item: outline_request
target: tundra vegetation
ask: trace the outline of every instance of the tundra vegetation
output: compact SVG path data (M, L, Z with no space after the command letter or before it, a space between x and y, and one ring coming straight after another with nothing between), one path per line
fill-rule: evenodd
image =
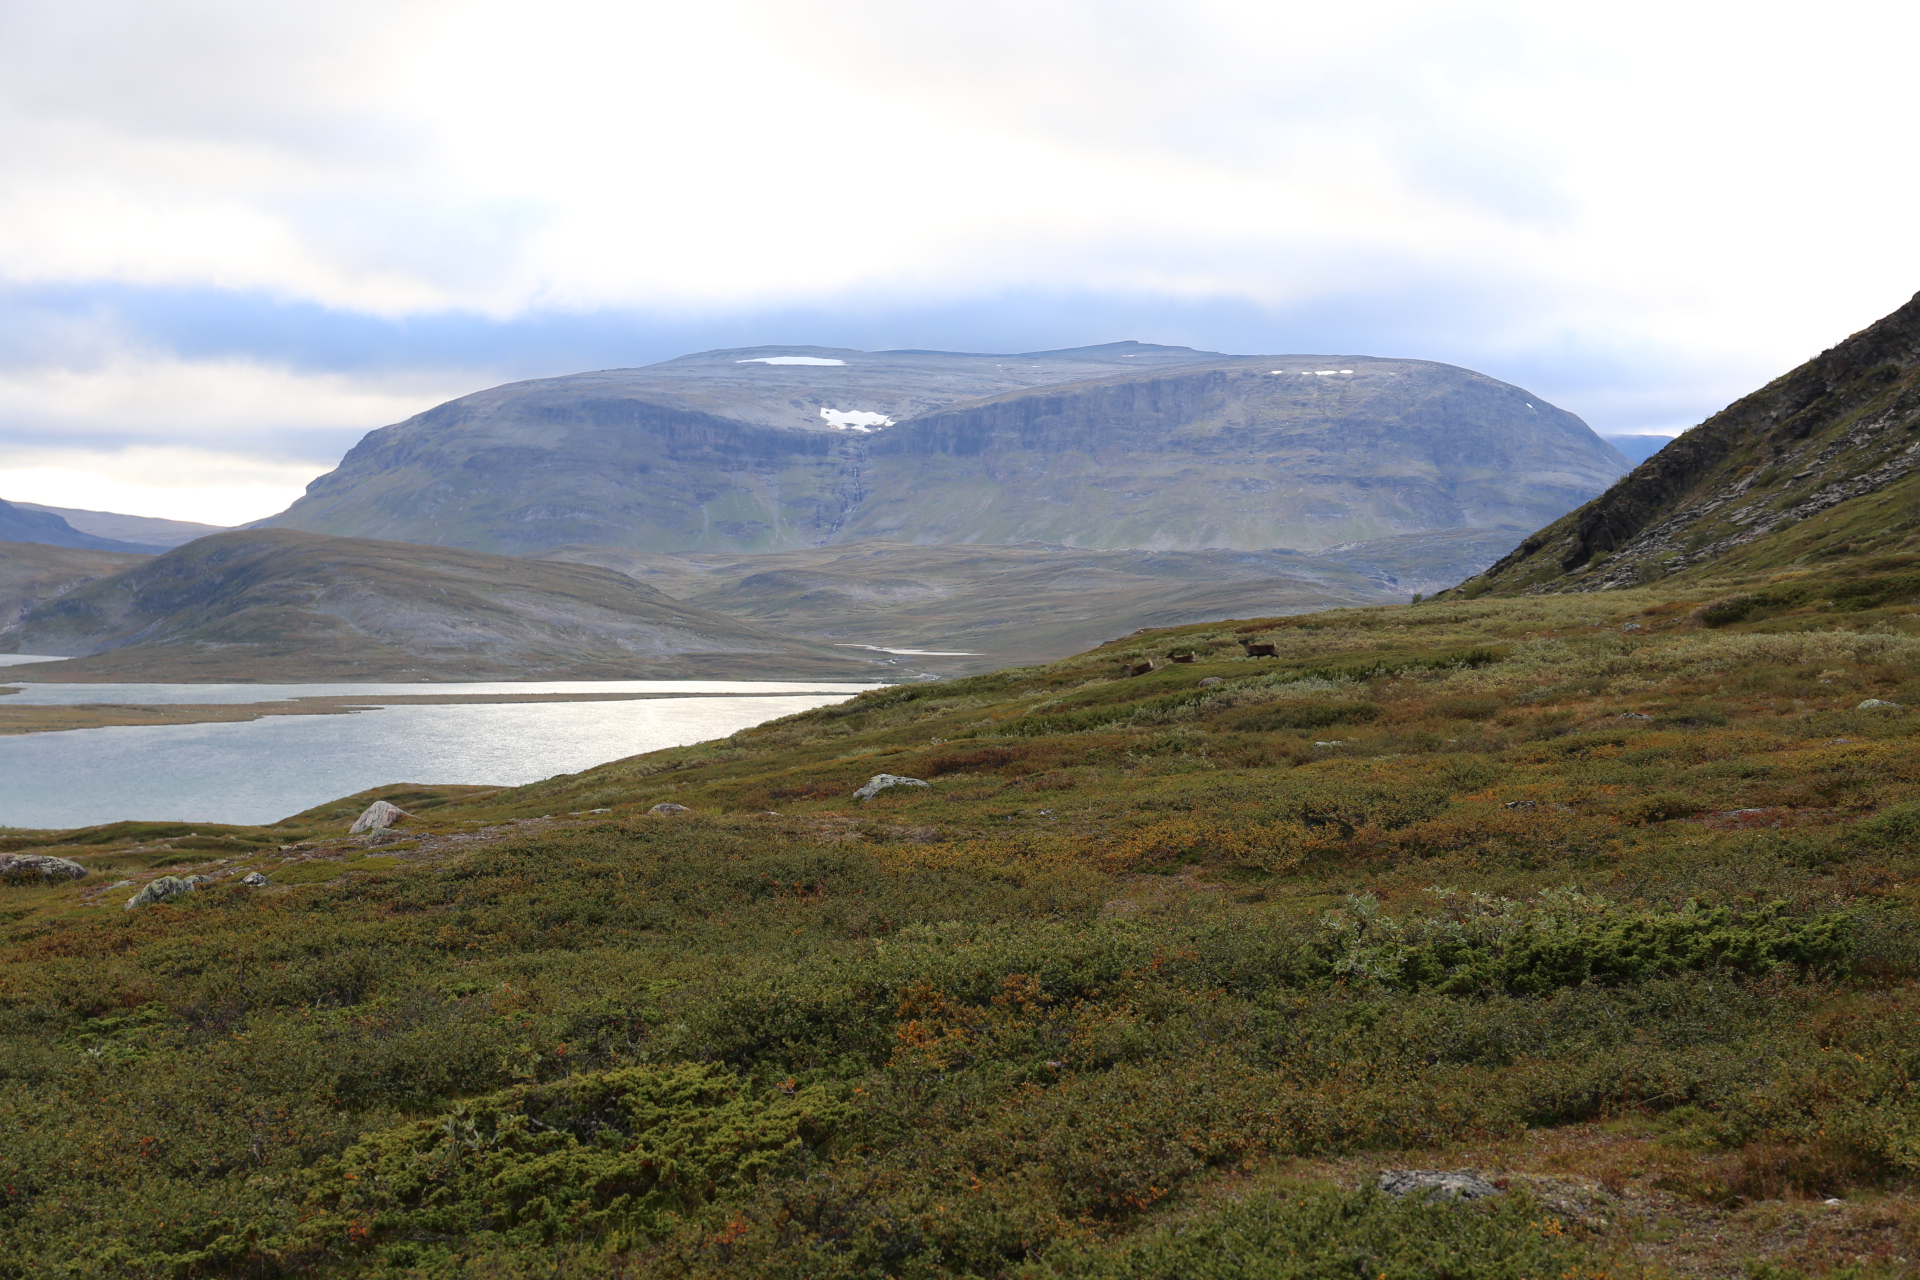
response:
M1920 820L1920 716L1864 700L1920 706L1919 556L1889 550L1870 590L1715 584L1347 610L1141 633L1050 665L873 691L827 709L518 789L386 788L258 830L125 824L82 832L4 832L0 850L55 853L89 866L87 881L0 887L5 932L0 984L0 1277L883 1277L1906 1275L1920 1162L1920 926L1913 913ZM1469 1204L1392 1199L1371 1187L1377 1169L1477 1167L1509 1190ZM100 885L170 872L221 878L132 912ZM335 835L376 794L417 815L377 844ZM850 798L880 772L931 782Z

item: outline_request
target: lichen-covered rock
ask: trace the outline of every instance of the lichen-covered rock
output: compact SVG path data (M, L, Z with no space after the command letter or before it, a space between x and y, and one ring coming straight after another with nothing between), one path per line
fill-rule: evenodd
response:
M1897 710L1904 709L1903 705L1897 702L1875 698L1869 698L1858 704L1855 710Z
M667 815L691 812L689 807L675 803L664 802L652 806L647 812L651 814Z
M138 893L128 900L123 909L130 910L170 899L194 891L200 883L207 883L208 877L196 875L187 877L162 876L149 883Z
M50 855L26 854L0 854L0 880L10 884L18 884L83 878L89 873L85 867L70 860Z
M383 800L376 800L355 820L347 834L354 835L384 829L411 816L405 811Z
M928 787L930 784L925 781L909 777L883 773L875 776L868 782L853 793L854 798L864 801L872 799L882 790L896 786Z
M239 883L246 886L256 888L269 886L272 882L263 872L253 871L241 879Z
M1443 1200L1472 1200L1500 1194L1500 1190L1471 1170L1442 1171L1432 1170L1382 1170L1377 1179L1381 1191L1394 1196L1418 1195L1423 1201L1431 1203Z

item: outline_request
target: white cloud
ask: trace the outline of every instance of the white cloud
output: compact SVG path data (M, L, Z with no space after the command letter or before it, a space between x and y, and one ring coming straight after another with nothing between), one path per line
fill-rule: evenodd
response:
M246 523L279 512L300 495L310 481L330 468L329 464L271 461L244 454L174 446L145 446L111 450L11 449L0 455L0 498L60 507L101 510L222 525Z

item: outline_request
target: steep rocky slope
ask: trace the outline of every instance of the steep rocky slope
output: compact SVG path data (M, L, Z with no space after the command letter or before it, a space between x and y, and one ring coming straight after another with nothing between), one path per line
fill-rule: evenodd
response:
M76 655L70 662L12 667L8 675L34 680L387 680L791 676L873 678L882 669L852 651L787 640L739 621L675 601L625 575L586 565L516 560L474 552L277 530L213 535L26 610L0 637L0 652Z
M1603 495L1536 533L1481 576L1461 586L1461 594L1604 590L1650 582L1672 574L1797 567L1807 573L1824 557L1902 548L1913 541L1916 487L1911 478L1920 460L1920 295L1900 309L1713 416L1643 463Z
M146 561L144 556L36 543L0 542L0 634L13 626L25 611L92 582Z
M132 543L81 531L57 514L0 500L0 542L37 543L45 545L137 554L152 554L164 549L156 545Z
M1240 356L1127 343L1017 356L779 348L710 352L650 366L514 384L465 397L368 436L271 526L525 554L572 543L658 551L760 552L875 538L926 544L1043 542L1074 547L1309 549L1443 528L1534 528L1598 492L1625 470L1624 460L1574 416L1483 374L1429 362L1349 356Z

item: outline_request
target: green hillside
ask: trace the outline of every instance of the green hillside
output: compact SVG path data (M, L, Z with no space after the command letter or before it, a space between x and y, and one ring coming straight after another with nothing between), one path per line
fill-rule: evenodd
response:
M0 1169L0 1276L1728 1276L1907 1275L1920 1149L1920 930L1914 917L1920 718L1863 700L1920 705L1920 610L1903 598L1781 622L1709 616L1716 592L1656 588L1371 608L1144 633L1054 665L870 692L842 705L516 790L388 789L419 817L380 843L340 834L371 793L259 830L136 828L9 835L0 848L68 855L93 868L81 883L1 889L0 1055L9 1079ZM1370 1189L1379 1169L1478 1169L1505 1192L1467 1207L1395 1200ZM125 912L120 901L163 870L216 877L183 899ZM882 771L929 781L858 802L851 790Z

